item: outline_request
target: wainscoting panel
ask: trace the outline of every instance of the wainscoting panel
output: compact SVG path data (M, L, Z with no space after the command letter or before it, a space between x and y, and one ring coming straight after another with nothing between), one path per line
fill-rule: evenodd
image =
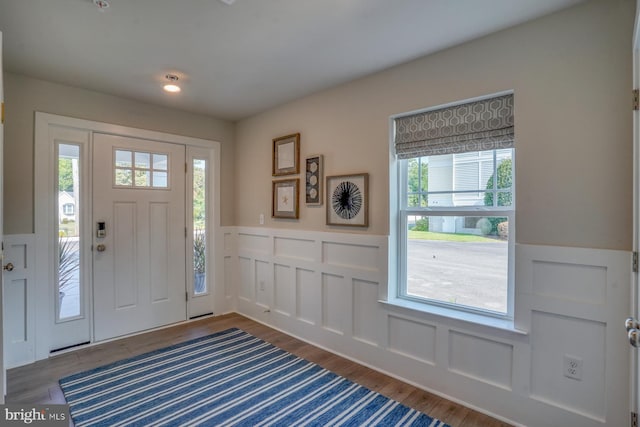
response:
M532 354L531 385L531 394L532 398L581 414L587 415L597 420L604 420L606 415L605 409L605 338L606 324L599 322L553 314L534 311L532 319L531 343L534 348L546 348L546 352L537 351ZM582 380L577 380L563 376L563 359L565 355L577 358L582 361ZM580 330L579 334L573 333Z
M533 265L533 293L537 295L593 304L604 304L606 299L607 279L607 269L601 266L581 265L566 263L535 261Z
M294 268L286 265L274 264L274 307L276 311L283 315L290 316L295 310L295 279L293 275Z
M225 297L228 299L233 297L235 289L233 288L234 282L234 277L233 275L234 271L233 267L234 259L232 256L224 256L224 283Z
M327 264L359 269L364 269L372 271L378 271L380 267L378 264L378 257L379 247L373 246L359 245L340 243L338 242L322 241L323 255L323 262Z
M3 302L3 330L4 360L5 368L8 369L35 361L35 300L36 296L34 278L34 235L29 234L25 235L4 235L4 264L11 263L15 266L12 271L3 271L3 285L4 289Z
M308 240L274 237L274 252L275 256L285 257L309 261L313 261L309 254L312 254L314 242L313 240Z
M299 320L312 325L318 324L321 317L321 305L317 303L322 299L321 288L319 281L319 276L312 271L301 268L296 268L296 316Z
M322 325L327 330L337 334L344 335L346 327L345 322L346 318L345 313L348 313L350 308L349 303L350 299L345 301L345 281L343 277L325 273L322 273Z
M254 270L252 265L254 261L250 258L241 256L238 263L239 267L239 290L238 294L239 298L243 298L249 301L255 301L255 292L254 283L255 281L253 272Z
M388 322L388 350L402 356L411 358L429 365L435 365L436 355L436 326L424 323L408 318L401 317L391 314L387 316Z
M352 310L353 338L372 345L378 345L379 326L377 305L378 297L378 283L363 280L353 279L352 287L353 291L353 296L352 298L353 304Z
M451 330L449 334L449 370L453 372L509 390L512 390L512 370L513 346L511 345Z
M537 426L581 425L586 427L627 425L629 409L629 350L622 323L630 311L630 253L622 251L516 245L515 319L513 324L480 324L470 319L448 317L438 310L427 312L379 301L387 294L388 266L388 236L247 227L230 227L237 239L237 262L225 262L225 267L238 269L227 277L237 277L238 312L282 331L430 391L516 425ZM583 374L580 380L563 376L564 355L582 360Z

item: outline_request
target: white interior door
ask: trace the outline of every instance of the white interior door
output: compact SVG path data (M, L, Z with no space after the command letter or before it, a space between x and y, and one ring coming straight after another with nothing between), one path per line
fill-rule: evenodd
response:
M93 214L95 231L93 239L94 307L94 320L95 340L102 340L186 320L185 219L185 146L103 134L95 134L93 148Z

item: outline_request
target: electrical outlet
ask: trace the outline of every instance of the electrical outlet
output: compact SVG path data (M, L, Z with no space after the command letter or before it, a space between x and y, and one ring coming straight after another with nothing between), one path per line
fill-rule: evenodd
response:
M260 225L264 225L264 215L262 212L259 216L259 223Z
M259 283L260 290L263 291L265 290L265 281L263 280L262 279Z
M582 380L582 376L583 360L580 358L566 354L565 353L563 361L563 372L564 376L570 378L578 380Z

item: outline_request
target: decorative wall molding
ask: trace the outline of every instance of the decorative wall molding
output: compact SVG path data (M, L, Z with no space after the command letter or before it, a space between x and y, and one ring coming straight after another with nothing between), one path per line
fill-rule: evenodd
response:
M357 234L316 232L244 227L221 227L220 275L224 278L217 314L235 311L286 333L442 396L516 425L539 426L557 425L606 426L626 425L628 412L630 353L622 324L630 309L630 253L622 251L521 245L516 246L516 326L527 333L514 333L379 302L386 291L388 237ZM28 348L6 356L10 367L33 361L33 324L17 313L5 309L5 327L28 332L27 339L13 347ZM5 246L25 254L23 275L12 279L5 273L5 296L8 286L34 281L33 248L36 242L33 235L5 236ZM580 381L562 376L562 358L566 354L583 359L583 377ZM6 319L12 312L15 320Z
M8 369L30 363L35 362L35 319L34 310L36 298L34 280L35 273L34 268L35 234L21 234L19 235L4 235L4 248L3 261L5 265L9 263L13 264L13 270L3 272L3 300L4 304L3 311L4 368Z
M531 426L546 425L617 426L627 422L629 385L628 378L629 352L621 324L630 309L630 253L624 251L516 245L516 328L526 333L514 333L378 302L386 294L388 236L241 227L227 227L225 231L225 247L235 245L237 252L224 266L234 268L233 272L225 271L225 278L234 280L234 307L240 313L277 329L435 393L511 423ZM583 377L580 381L563 376L562 366L564 354L582 358L584 366Z

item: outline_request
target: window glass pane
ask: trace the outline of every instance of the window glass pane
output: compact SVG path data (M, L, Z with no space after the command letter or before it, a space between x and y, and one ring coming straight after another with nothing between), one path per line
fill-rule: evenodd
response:
M206 160L194 159L192 164L193 176L193 218L194 240L194 295L202 294L207 292L206 275L207 266L206 259L206 241L207 223L206 219L207 213L206 180Z
M419 207L451 207L490 206L494 207L511 206L511 196L513 176L512 163L513 149L503 149L468 153L433 156L411 159L407 159L407 204L408 208ZM494 202L495 190L503 190Z
M56 299L58 318L65 319L81 315L80 298L81 289L80 284L80 218L79 213L80 201L80 147L75 145L59 144L58 149L58 189L57 200L58 212L57 237L58 255L57 262L58 272L57 276L58 298Z
M153 174L153 187L160 188L166 188L168 187L167 178L167 172L160 172L154 171Z
M135 155L135 167L138 168L150 169L150 154L148 153L144 153L136 152Z
M508 273L508 218L490 217L416 216L408 216L408 220L406 296L429 299L444 303L464 306L507 314Z
M135 170L134 177L134 185L137 187L146 187L150 186L150 172L145 170Z
M167 155L159 154L153 154L153 169L158 170L165 170L165 172L168 168L168 157Z
M120 186L132 186L133 180L132 170L128 169L115 169L115 185Z
M126 167L130 168L132 165L132 152L128 151L120 150L116 150L115 153L115 166L120 167Z

